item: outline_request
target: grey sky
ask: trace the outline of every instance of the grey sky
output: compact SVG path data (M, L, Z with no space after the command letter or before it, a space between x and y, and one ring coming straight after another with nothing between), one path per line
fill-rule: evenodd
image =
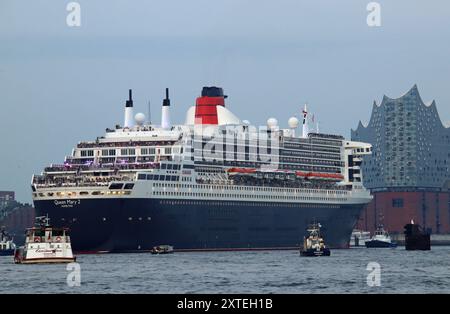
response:
M46 164L61 162L78 141L93 139L103 133L105 128L123 122L123 106L129 88L133 88L136 109L147 113L147 100L152 100L152 121L160 123L160 106L165 87L171 88L173 122L183 122L187 108L192 105L204 85L221 85L229 96L226 106L240 117L258 125L263 124L269 116L275 116L283 127L291 115L299 113L301 106L306 100L320 122L321 131L349 135L349 130L356 127L359 119L368 121L373 100L381 101L383 93L396 98L416 83L424 101L435 99L443 122L450 121L450 1L380 1L382 27L369 28L366 23L368 1L233 0L145 1L80 0L82 24L80 28L69 28L66 24L66 5L71 1L37 0L1 0L0 5L0 109L2 140L0 171L0 190L15 190L20 201L31 201L29 182L33 173L39 173Z

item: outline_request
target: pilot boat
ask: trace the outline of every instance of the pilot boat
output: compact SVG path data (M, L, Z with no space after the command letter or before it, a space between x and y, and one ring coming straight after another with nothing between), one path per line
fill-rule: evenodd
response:
M308 237L304 237L304 241L303 246L300 250L300 256L330 256L331 253L329 248L325 245L324 240L320 232L321 225L318 223L313 223L308 227L307 231L310 233Z
M36 217L35 226L26 230L26 236L25 245L15 250L14 255L14 259L15 263L20 264L58 263L68 263L75 262L76 258L73 256L68 228L54 228L50 225L49 218L45 216Z
M366 247L369 248L395 248L397 245L397 243L393 242L389 234L384 228L382 225L379 225L374 235L370 240L365 242Z

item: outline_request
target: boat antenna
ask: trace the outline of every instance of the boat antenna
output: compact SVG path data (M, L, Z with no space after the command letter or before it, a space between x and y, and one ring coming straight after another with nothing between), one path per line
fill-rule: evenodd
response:
M151 124L151 104L149 99L148 104L148 122L150 126Z

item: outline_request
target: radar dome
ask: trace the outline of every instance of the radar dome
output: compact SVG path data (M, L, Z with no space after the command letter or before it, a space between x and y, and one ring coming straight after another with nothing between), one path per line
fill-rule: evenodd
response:
M251 125L250 124L250 121L248 120L243 120L242 123L247 126Z
M137 113L134 118L137 125L141 125L140 126L144 124L146 116L142 113Z
M267 127L270 129L272 129L276 127L278 123L277 119L273 118L269 118L267 121Z
M299 124L299 120L295 117L291 117L288 121L289 128L293 129L297 128Z

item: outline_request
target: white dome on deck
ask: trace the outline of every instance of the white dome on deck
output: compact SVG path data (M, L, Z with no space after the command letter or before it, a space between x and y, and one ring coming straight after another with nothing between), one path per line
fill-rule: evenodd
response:
M136 124L140 126L144 124L146 116L142 113L137 113L134 118L136 123Z
M273 118L269 118L267 121L267 126L269 129L273 129L277 127L278 123L277 119Z
M297 128L299 124L299 120L295 117L291 117L288 121L289 128Z

